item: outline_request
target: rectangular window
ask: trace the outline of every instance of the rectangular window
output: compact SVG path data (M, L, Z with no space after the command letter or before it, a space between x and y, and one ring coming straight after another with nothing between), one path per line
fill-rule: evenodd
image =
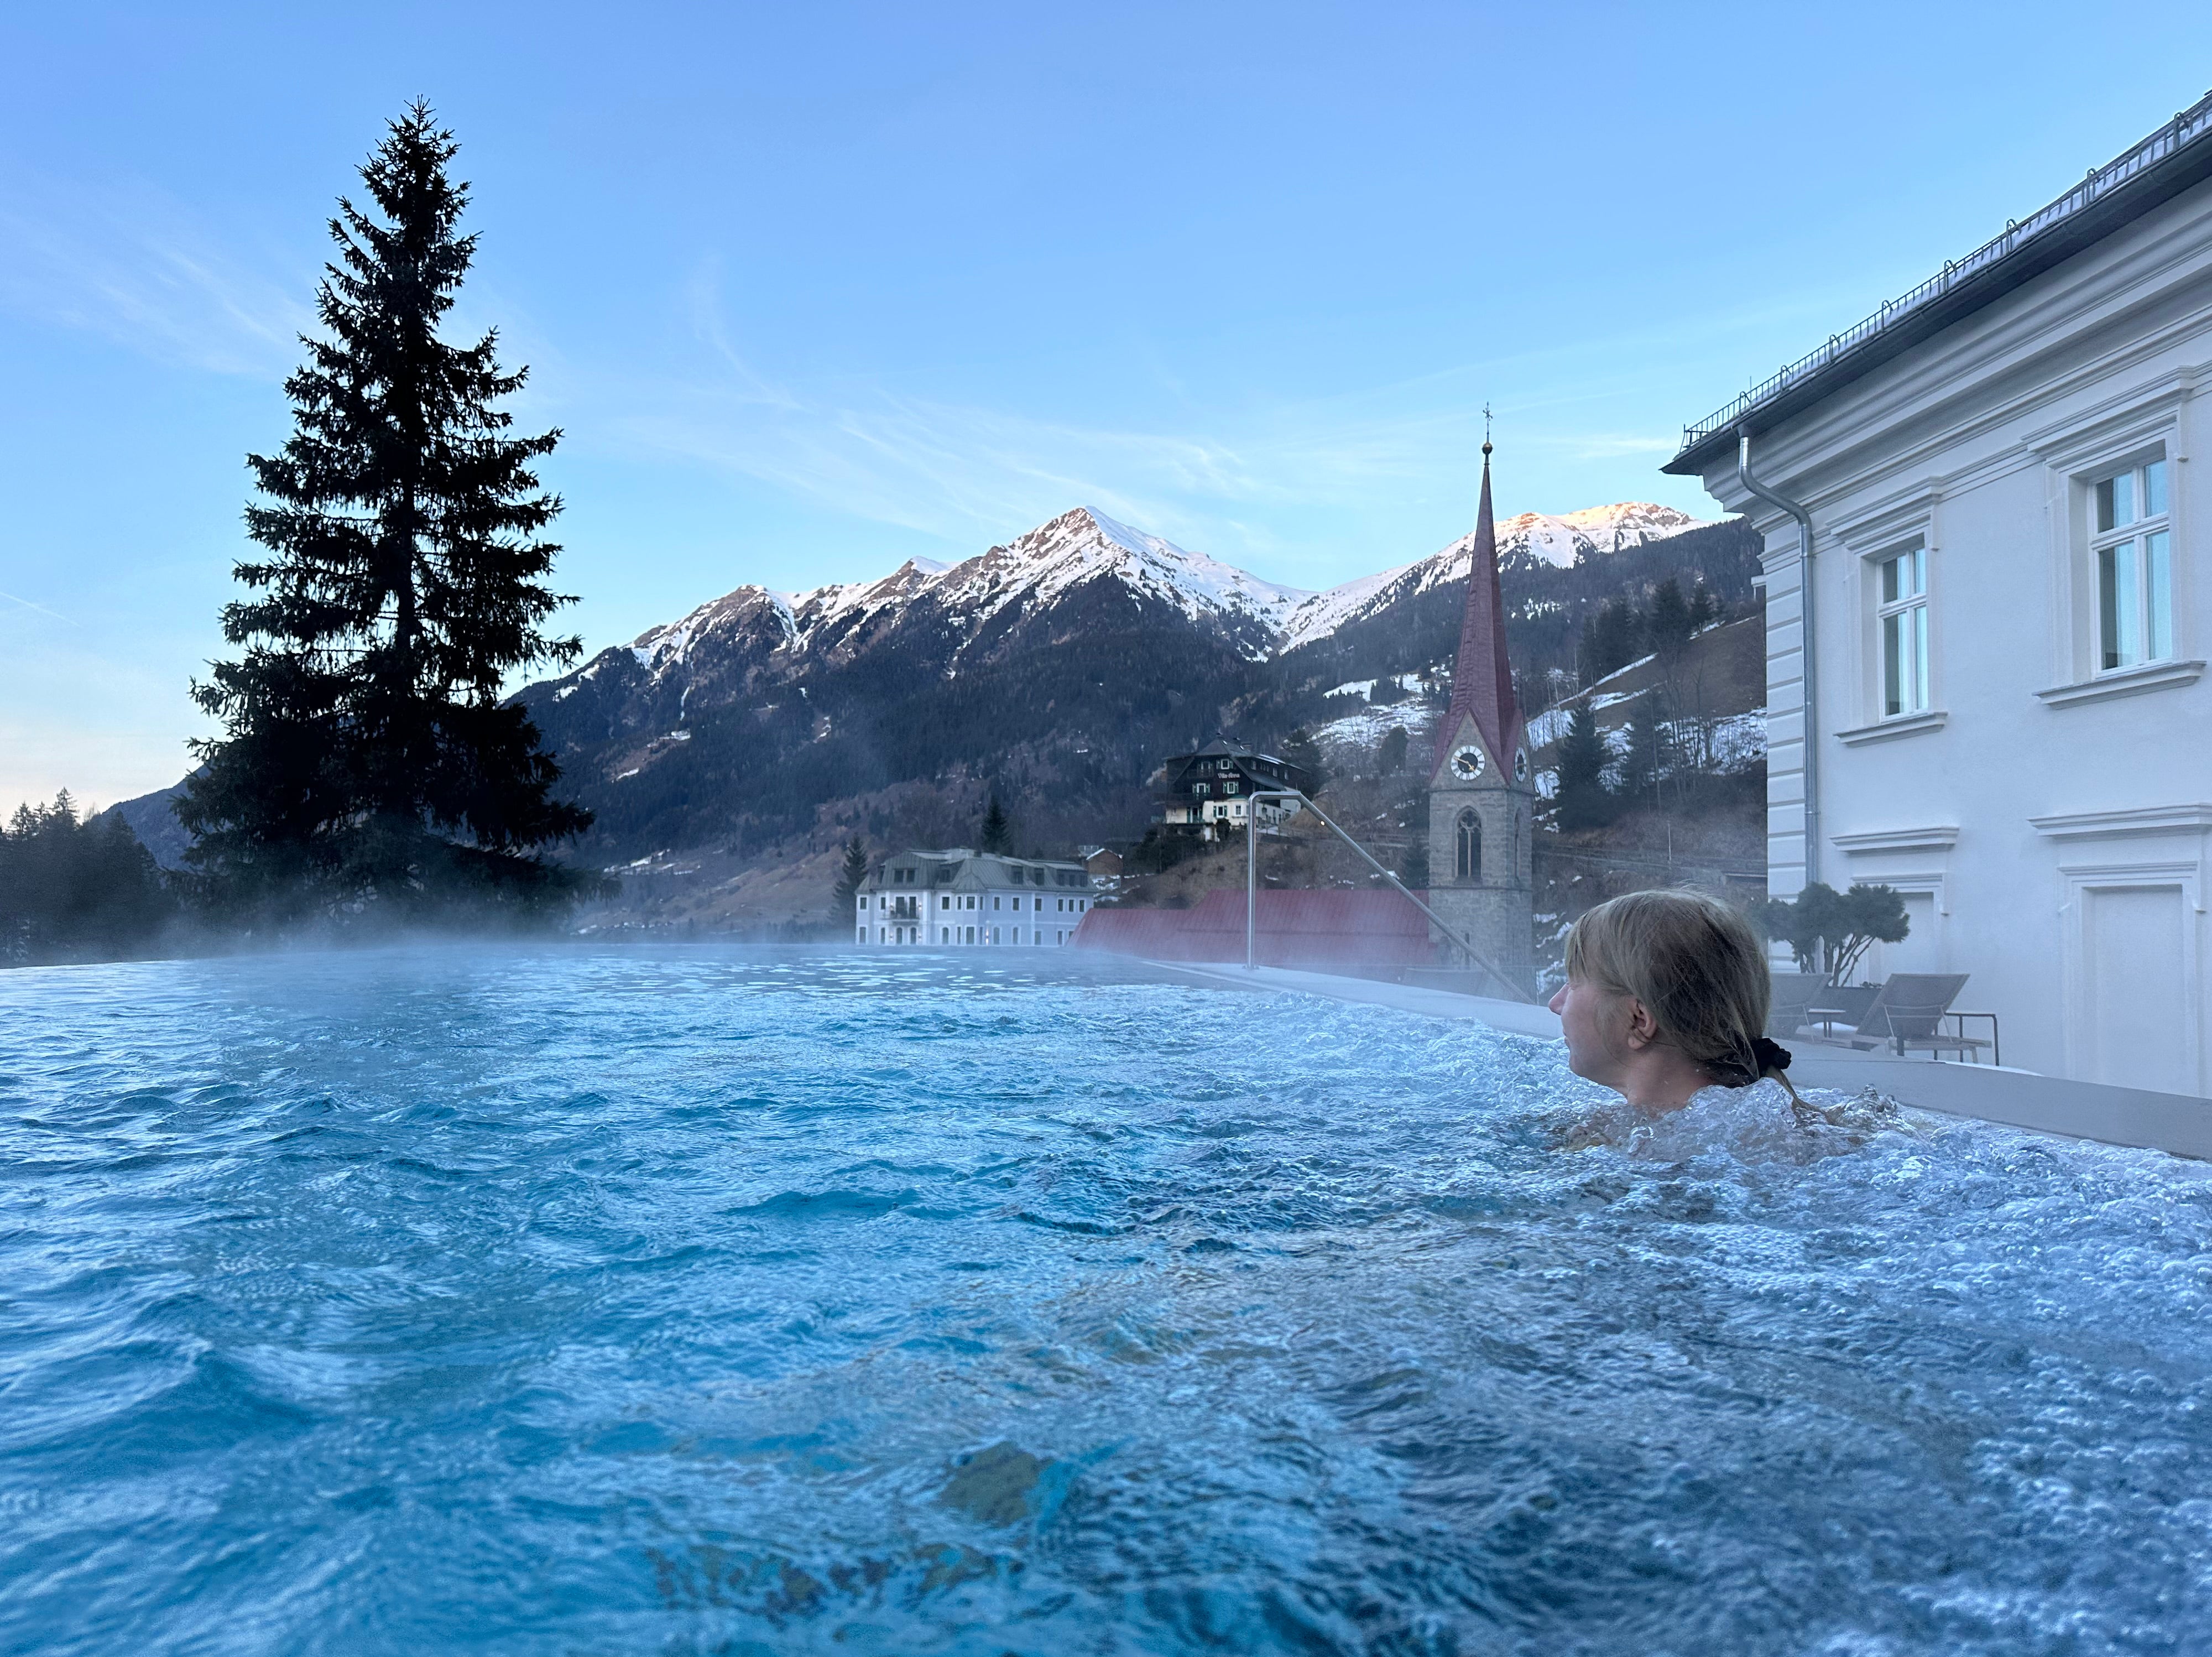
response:
M1917 548L1883 561L1879 564L1878 621L1881 635L1883 717L1923 713L1929 708L1928 616L1925 548Z
M2174 648L2172 597L2171 546L2166 461L2160 458L2100 480L2093 485L2092 543L2098 598L2098 672L2114 671L2172 656Z

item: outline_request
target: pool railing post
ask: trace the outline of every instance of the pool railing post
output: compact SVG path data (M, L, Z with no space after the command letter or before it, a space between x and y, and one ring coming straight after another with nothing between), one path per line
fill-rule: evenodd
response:
M1247 953L1246 966L1249 972L1256 966L1256 856L1257 796L1254 796L1247 804Z

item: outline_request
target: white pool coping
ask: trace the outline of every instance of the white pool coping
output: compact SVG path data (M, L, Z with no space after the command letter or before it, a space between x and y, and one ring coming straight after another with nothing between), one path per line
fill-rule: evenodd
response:
M1800 1042L1794 1048L1790 1076L1801 1086L1853 1091L1869 1086L1902 1105L2050 1134L2212 1161L2212 1099L2078 1081L2008 1068L1916 1059ZM1310 994L1346 1002L1381 1006L1431 1017L1477 1021L1511 1034L1559 1040L1560 1022L1547 1008L1425 987L1281 968L1154 962L1155 966L1227 987Z

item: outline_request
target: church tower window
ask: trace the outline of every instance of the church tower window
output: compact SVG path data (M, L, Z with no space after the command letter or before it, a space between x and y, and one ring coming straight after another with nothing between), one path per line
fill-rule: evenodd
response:
M1482 877L1481 847L1481 827L1476 813L1471 807L1459 813L1456 826L1455 877L1461 882L1480 883Z

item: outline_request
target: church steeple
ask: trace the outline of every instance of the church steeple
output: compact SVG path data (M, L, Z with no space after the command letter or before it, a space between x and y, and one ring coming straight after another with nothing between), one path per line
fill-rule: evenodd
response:
M1466 605L1454 674L1451 705L1439 725L1432 776L1442 772L1467 721L1471 720L1496 764L1510 776L1525 726L1514 691L1509 662L1492 510L1490 459L1493 448L1486 430L1477 521L1471 549Z

